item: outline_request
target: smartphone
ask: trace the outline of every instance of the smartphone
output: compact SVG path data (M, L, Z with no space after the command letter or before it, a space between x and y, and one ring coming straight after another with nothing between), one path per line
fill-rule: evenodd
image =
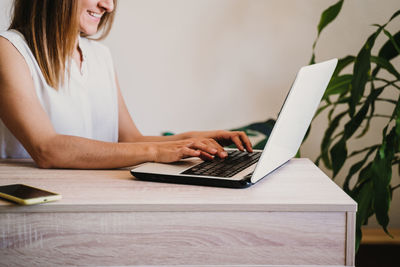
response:
M22 184L14 184L8 185L0 186L0 197L17 203L21 205L30 205L54 201L61 199L61 196L62 195L47 191L37 188Z

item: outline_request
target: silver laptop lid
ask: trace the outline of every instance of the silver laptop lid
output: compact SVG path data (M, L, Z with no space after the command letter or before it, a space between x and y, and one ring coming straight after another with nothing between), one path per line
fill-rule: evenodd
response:
M260 159L251 178L251 182L255 183L274 170L295 156L299 148L326 89L337 64L337 58L324 62L303 67L300 69L282 108Z

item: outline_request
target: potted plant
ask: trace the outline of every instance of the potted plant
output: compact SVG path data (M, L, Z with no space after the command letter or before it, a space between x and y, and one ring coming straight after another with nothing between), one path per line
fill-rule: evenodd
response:
M396 10L388 22L382 25L374 24L372 33L361 48L357 55L349 55L339 59L339 61L316 116L325 110L328 115L328 126L322 139L320 154L316 161L317 165L321 163L333 172L333 178L335 178L344 165L349 163L349 159L355 156L362 157L359 161L351 165L343 183L343 189L359 204L356 219L356 249L358 249L362 235L361 226L367 224L370 217L375 215L378 222L386 233L390 235L388 231L389 216L388 214L393 193L400 185L391 186L392 170L394 166L400 172L400 74L398 69L392 64L392 60L400 54L400 31L392 33L387 30L387 25L400 15L400 10ZM368 143L356 150L349 152L348 145L356 139L362 139L369 130L372 122L375 118L385 119L385 124L381 131L381 136L372 143ZM322 30L334 20L340 12L344 0L340 0L322 13L318 27L318 34L313 46L313 52L310 64L315 62L315 48ZM386 114L379 114L375 107L378 102L383 102L390 106L391 113ZM375 42L378 36L383 36L387 39L376 55L370 51L376 46ZM391 99L382 96L386 90L394 90L398 95ZM390 74L391 78L387 79L382 76L383 70ZM353 68L350 73L343 70L348 66Z

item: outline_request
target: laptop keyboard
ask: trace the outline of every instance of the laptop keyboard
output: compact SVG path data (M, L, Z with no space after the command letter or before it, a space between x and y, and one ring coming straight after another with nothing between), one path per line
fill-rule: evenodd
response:
M205 161L181 173L181 174L196 175L208 176L227 177L231 177L255 163L257 162L261 155L261 152L256 152L250 153L243 151L244 152L237 150L233 151L228 151L228 157L224 159L215 159L212 161Z

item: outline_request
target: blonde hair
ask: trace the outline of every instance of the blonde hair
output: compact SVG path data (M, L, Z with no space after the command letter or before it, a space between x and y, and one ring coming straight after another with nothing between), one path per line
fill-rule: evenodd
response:
M31 50L35 57L47 83L54 88L58 89L60 85L64 84L66 62L71 60L74 49L79 28L78 0L14 0L12 21L9 29L14 29L23 34ZM98 40L105 38L111 30L115 12L104 14L99 24L98 29L101 33ZM114 6L116 7L116 0L114 0Z

